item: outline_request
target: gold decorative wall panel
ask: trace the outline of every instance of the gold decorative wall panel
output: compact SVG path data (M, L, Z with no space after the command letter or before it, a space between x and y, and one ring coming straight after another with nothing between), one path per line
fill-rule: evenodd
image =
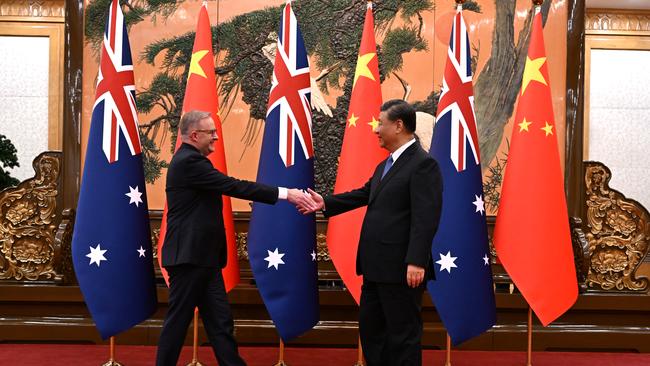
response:
M627 198L621 193L609 187L611 172L605 165L597 162L585 162L586 205L587 209L586 238L589 244L589 270L586 283L589 288L608 291L646 291L648 287L648 280L644 278L636 278L636 272L648 252L650 240L650 215L644 207L634 200Z
M57 211L57 196L59 192L62 152L46 152L39 155L34 161L35 177L25 180L16 187L6 189L0 192L0 280L47 280L58 282L63 281L62 269L71 273L69 248L71 236L71 222L68 222L67 230L64 221L64 228L57 237L56 215Z

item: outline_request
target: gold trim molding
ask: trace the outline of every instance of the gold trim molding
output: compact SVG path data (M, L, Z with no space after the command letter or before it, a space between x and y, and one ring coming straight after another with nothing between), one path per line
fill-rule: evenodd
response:
M23 21L48 21L63 22L65 15L65 0L6 0L0 2L0 20Z
M585 24L585 28L587 32L593 31L600 32L650 32L650 12L646 11L630 11L606 9L591 9L586 15Z

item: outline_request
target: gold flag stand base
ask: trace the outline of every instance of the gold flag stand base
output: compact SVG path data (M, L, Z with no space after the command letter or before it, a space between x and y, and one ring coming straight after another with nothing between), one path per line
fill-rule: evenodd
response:
M188 366L204 366L203 364L198 361L194 360L192 361L191 362L186 365Z
M111 360L109 360L109 361L103 364L102 366L123 366L123 365L115 361Z

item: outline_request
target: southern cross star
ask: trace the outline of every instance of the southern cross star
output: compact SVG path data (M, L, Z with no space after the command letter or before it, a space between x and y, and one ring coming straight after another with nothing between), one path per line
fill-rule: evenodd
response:
M135 203L136 207L139 207L139 204L143 202L141 198L143 192L139 192L139 189L137 185L134 188L130 186L129 187L130 192L124 194L130 198L129 204Z

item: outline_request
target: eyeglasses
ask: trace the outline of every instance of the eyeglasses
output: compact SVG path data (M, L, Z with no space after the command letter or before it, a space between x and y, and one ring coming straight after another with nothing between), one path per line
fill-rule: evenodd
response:
M210 135L215 135L217 134L217 130L215 129L197 129L193 131L206 133Z

